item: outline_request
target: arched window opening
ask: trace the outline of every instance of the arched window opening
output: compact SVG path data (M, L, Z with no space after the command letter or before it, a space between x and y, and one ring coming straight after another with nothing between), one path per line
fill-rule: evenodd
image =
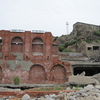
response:
M32 42L32 51L33 55L43 55L43 40L41 38L37 37L38 38L34 38Z
M0 46L2 43L2 37L0 37Z
M11 52L15 52L18 53L16 52L21 53L23 52L23 41L20 37L16 37L12 39L11 46Z
M30 79L33 81L31 82L39 83L37 82L41 83L45 81L46 79L45 70L43 66L39 65L33 65L31 68L29 74L30 72Z
M0 52L2 52L2 37L0 37Z
M51 78L52 76L52 81L62 82L63 81L67 81L66 73L66 69L60 65L56 65L52 67L54 68L51 69L51 76L52 74Z

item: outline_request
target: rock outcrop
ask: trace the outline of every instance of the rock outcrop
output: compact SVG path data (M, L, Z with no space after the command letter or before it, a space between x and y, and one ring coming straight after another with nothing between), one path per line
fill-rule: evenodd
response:
M62 44L66 42L67 41L77 40L75 39L79 40L78 41L86 39L93 40L100 39L100 37L94 35L95 30L96 31L100 31L100 26L91 24L84 23L78 22L73 25L73 29L71 33L68 35L63 35L60 37L56 39L60 42L58 43Z
M57 40L59 43L59 45L63 45L67 42L68 42L72 43L70 42L75 41L75 44L71 44L71 45L66 48L69 49L76 51L77 52L81 51L80 50L78 50L82 48L86 41L86 43L94 43L96 43L94 42L99 43L100 43L99 39L100 41L100 26L96 25L83 23L79 22L78 22L74 24L73 27L73 31L68 35L62 35L62 36L57 38Z

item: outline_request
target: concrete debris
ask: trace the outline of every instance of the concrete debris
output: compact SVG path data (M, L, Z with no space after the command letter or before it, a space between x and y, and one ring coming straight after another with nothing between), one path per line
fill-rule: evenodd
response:
M0 87L0 91L21 91L21 89L13 89L2 87Z
M100 81L100 73L93 75L93 78L98 79L96 80Z
M54 94L47 95L39 97L31 97L27 94L23 95L22 99L20 100L100 100L100 85L92 86L94 85L89 85L85 86L86 87L79 89L81 90L77 90L76 92L73 91L68 93L64 91L60 91L58 95ZM9 98L11 97L9 96L10 97L6 97L0 98L0 100L13 100ZM70 88L67 87L66 91L72 90L73 89L69 87ZM74 90L75 88L76 87L73 88Z
M23 96L21 100L31 100L30 96L27 94L23 95Z
M79 84L99 84L99 81L90 77L86 76L69 76L69 82L73 82Z
M84 70L81 74L78 75L81 76L86 76L84 75L86 74Z

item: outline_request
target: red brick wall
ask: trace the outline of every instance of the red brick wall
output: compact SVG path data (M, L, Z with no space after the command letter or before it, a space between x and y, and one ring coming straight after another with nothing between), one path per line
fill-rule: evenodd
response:
M43 44L32 44L32 52L38 52L43 53Z
M0 66L0 83L2 79L2 70Z
M3 62L1 65L1 69L0 74L2 77L1 82L4 83L8 83L12 82L12 77L17 75L21 78L21 82L24 83L62 83L68 80L68 77L71 73L70 67L70 63L67 62L65 63L60 60L59 61L58 50L58 46L55 44L58 42L53 41L54 38L50 32L40 33L32 33L29 31L21 32L14 32L6 31L2 30L1 32L0 30L0 37L2 37L2 41L3 43L1 48L0 51L1 52L3 56L0 59L4 61ZM9 69L9 65L7 65L6 60L15 60L16 56L13 55L12 52L23 53L23 57L24 61L31 61L33 64L28 71L21 70L21 67L23 66L18 67L16 64L16 69L12 71L13 70ZM34 55L34 53L43 53L43 55ZM13 42L15 42L20 42L17 44ZM52 44L54 43L55 45ZM52 56L55 55L57 56ZM28 65L27 67L29 67Z
M2 52L2 45L0 45L0 52Z
M22 53L23 51L23 44L11 44L11 52Z
M42 82L43 80L43 83L46 79L45 70L42 66L38 65L33 65L30 70L29 75L30 73L30 78L32 82Z
M54 55L58 55L58 46L52 45L52 54Z
M17 53L22 52L23 52L23 40L19 37L14 37L11 42L11 52L19 52Z
M52 80L63 81L67 81L66 78L66 69L63 67L59 65L55 65L55 67L54 65L51 71L52 76ZM59 74L58 75L58 73L59 73Z

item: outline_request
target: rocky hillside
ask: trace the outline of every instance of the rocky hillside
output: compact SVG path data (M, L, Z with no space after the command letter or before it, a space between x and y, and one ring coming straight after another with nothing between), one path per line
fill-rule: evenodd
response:
M65 51L64 48L71 49L73 50L73 47L75 52L76 50L77 52L77 46L82 45L83 45L84 42L86 42L90 43L95 42L99 43L100 41L100 26L89 24L78 22L74 24L73 27L73 31L68 35L62 35L62 36L57 38L58 43L59 41L60 48L63 48L63 50L59 50L62 51L64 50L65 52L66 50Z

